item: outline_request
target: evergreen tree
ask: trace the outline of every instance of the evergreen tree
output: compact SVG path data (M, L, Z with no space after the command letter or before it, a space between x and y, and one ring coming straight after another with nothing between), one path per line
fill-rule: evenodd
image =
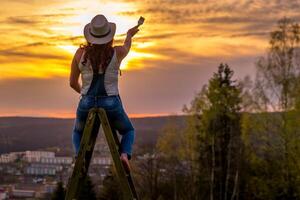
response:
M204 86L201 92L193 100L190 108L185 108L186 112L191 115L190 126L193 126L197 136L198 146L197 144L198 160L198 175L199 195L198 199L215 199L219 200L236 199L238 194L239 187L240 165L241 161L242 145L240 137L240 118L241 90L239 86L232 80L233 72L227 64L221 64L216 72L210 80L208 87Z

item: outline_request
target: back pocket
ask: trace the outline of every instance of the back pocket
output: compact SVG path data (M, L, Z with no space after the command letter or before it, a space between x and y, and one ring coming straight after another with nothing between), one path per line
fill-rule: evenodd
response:
M78 108L81 110L86 111L87 111L93 107L94 105L94 99L92 98L86 97L82 97L80 100Z

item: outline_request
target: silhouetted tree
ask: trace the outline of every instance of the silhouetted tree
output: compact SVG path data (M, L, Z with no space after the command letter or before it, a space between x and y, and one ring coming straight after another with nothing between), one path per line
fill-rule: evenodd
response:
M121 199L122 196L121 191L120 185L117 179L118 178L114 176L111 169L108 175L104 178L103 182L103 186L101 189L100 193L99 200L117 200Z
M163 191L163 190L162 186L164 177L163 176L164 171L163 170L164 165L161 161L156 149L153 150L153 151L146 154L136 162L136 172L135 176L137 179L137 187L139 188L140 198L150 200L157 200L161 195Z
M63 184L61 181L57 183L57 186L53 194L51 199L54 200L64 200L65 198L65 192L66 192L63 186Z
M83 188L82 186L79 197L80 200L94 200L98 199L96 197L96 193L94 189L94 184L92 182L90 177L88 176L86 176L86 178L83 184Z

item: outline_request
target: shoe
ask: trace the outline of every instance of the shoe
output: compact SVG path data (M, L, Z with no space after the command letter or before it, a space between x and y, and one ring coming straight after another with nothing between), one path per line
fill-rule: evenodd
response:
M126 172L129 173L131 171L129 162L127 153L122 153L120 157L121 161L122 162Z

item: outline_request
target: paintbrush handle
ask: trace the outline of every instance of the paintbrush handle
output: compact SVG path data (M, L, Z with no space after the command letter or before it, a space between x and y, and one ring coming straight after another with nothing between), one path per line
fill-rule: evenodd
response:
M138 21L138 27L144 23L145 19L144 17L140 16L139 20Z

